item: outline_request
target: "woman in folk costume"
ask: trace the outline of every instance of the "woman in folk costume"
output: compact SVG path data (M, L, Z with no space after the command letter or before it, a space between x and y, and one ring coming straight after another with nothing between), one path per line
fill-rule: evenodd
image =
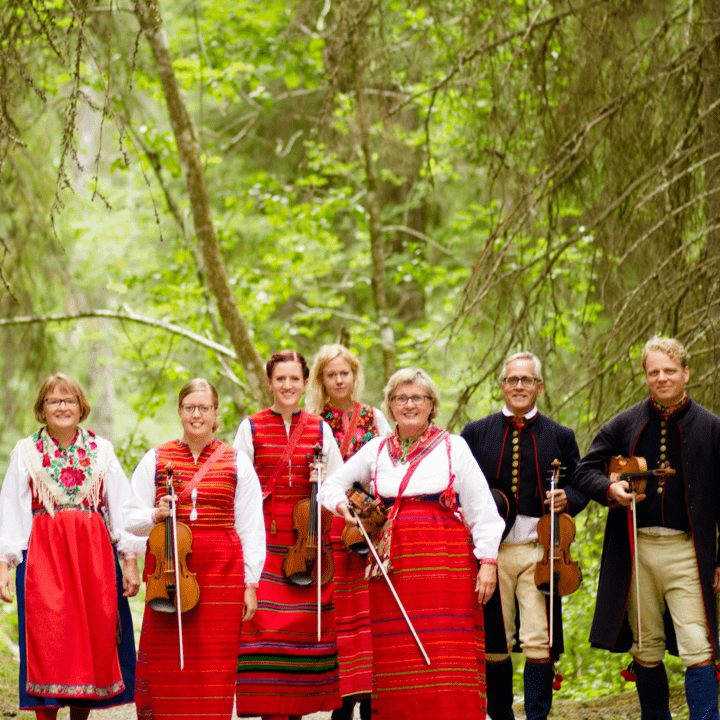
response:
M381 560L418 636L415 640L385 580L379 577L379 568L370 566L370 608L374 678L373 713L383 720L408 719L419 720L478 720L485 717L484 637L482 626L482 605L491 597L496 585L496 557L504 527L486 481L464 440L439 428L432 421L438 411L439 399L433 381L419 368L397 371L386 384L383 408L398 425L390 438L373 438L338 471L328 478L321 491L321 504L346 518L347 524L356 524L347 507L346 492L356 481L384 500L389 514L379 542Z
M294 584L284 575L283 566L289 549L297 544L292 513L298 503L312 497L311 469L314 447L321 451L329 474L342 464L337 444L328 425L315 415L300 409L300 402L310 373L302 354L287 350L273 354L266 366L268 385L275 399L272 406L245 419L240 425L234 444L253 461L263 489L265 530L267 534L268 555L258 593L258 613L244 628L238 663L237 698L237 715L270 718L298 718L305 714L340 707L340 698L332 581L321 584L320 637L318 641L317 586L315 581L305 585ZM316 546L323 548L324 540Z
M370 720L372 683L372 642L370 630L368 585L365 576L366 558L346 549L340 540L346 521L337 515L332 521L331 536L333 550L336 624L342 701L342 707L333 711L331 720L351 720L356 702L360 702L360 718ZM345 462L373 437L390 435L392 430L381 410L358 402L364 385L363 371L358 359L344 346L337 344L321 347L311 370L306 403L311 412L316 412L330 425Z
M139 719L199 718L228 719L232 717L237 657L242 622L251 620L257 608L256 592L265 556L265 544L260 487L254 469L245 456L213 436L218 427L218 393L212 385L201 377L187 382L179 393L178 412L183 428L183 437L150 450L141 460L132 477L132 496L126 507L127 524L135 533L148 535L155 525L169 517L171 500L166 487L168 465L172 466L178 521L187 524L192 532L192 550L186 563L189 571L196 574L200 599L194 607L181 613L183 666L181 670L178 616L173 612L161 612L146 605L138 655L136 702ZM152 576L157 557L147 552L145 578Z
M127 598L138 593L139 583L136 556L143 543L125 531L121 509L130 487L110 442L79 426L89 415L90 407L80 384L64 374L54 374L43 383L34 406L35 417L44 427L15 446L0 494L0 597L9 602L13 598L9 568L16 567L20 652L20 709L34 710L39 719L54 719L60 707L69 706L72 720L87 718L92 708L103 708L132 702L134 691L135 651L133 629ZM124 556L124 572L120 571L117 555Z

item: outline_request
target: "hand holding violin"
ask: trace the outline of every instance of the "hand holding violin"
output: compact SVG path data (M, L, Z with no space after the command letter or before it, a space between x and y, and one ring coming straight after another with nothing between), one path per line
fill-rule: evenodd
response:
M633 494L630 488L630 484L625 480L619 480L620 473L610 473L609 478L611 484L608 490L608 495L609 499L613 500L619 505L626 507L630 506L633 498ZM636 503L646 499L646 493L635 493L635 499Z
M350 512L347 502L342 502L337 507L337 511L340 516L345 520L347 526L357 526L359 521L358 521L357 517Z
M166 495L159 498L155 511L154 519L156 523L161 522L171 515L171 508L172 496Z
M554 513L560 513L564 511L567 506L567 496L565 490L561 489L555 489L557 490L547 492L546 495L545 505L550 509L551 499L552 498Z

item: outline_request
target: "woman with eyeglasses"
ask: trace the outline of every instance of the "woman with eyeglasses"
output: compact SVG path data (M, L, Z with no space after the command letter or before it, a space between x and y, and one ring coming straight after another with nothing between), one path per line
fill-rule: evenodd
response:
M386 384L382 409L398 424L390 438L374 438L365 445L327 480L321 492L321 504L345 518L348 524L357 524L347 507L346 492L356 481L384 500L389 518L378 539L380 558L417 635L416 641L376 563L370 565L370 611L374 664L373 712L385 720L451 720L461 717L476 720L485 718L484 638L482 624L482 606L495 590L498 547L504 527L484 476L463 439L439 428L433 421L439 409L439 397L432 379L422 370L411 368L397 371Z
M238 716L261 716L265 720L296 719L305 714L331 710L340 706L335 623L333 608L333 581L321 583L320 639L318 637L317 586L308 573L287 573L284 563L306 525L306 517L296 525L293 512L297 506L303 507L312 494L312 462L315 447L321 451L328 474L343 464L330 427L319 417L299 407L309 376L309 369L304 357L295 351L283 350L272 355L266 364L267 384L273 396L273 405L242 421L233 444L251 459L256 469L263 489L265 526L268 554L258 594L258 613L243 630L243 641L238 658L237 711ZM317 549L325 547L315 534L311 556L315 560ZM316 561L307 565L309 570L318 565Z
M122 508L130 487L110 442L79 425L90 415L90 406L80 384L60 372L45 379L34 405L35 417L44 427L15 446L0 494L0 597L9 603L13 596L10 568L16 568L20 661L20 709L34 711L41 720L55 719L60 707L69 706L71 720L86 719L92 708L104 708L134 701L135 648L132 622L127 599L140 590L136 556L143 543L125 531ZM119 570L118 555L124 558L124 571Z
M355 704L359 702L361 720L370 720L371 712L372 670L372 641L370 633L368 585L365 576L366 558L345 548L341 540L342 532L345 526L343 518L335 516L332 523L331 534L335 575L335 605L342 706L332 712L332 720L351 720ZM359 402L364 384L363 370L357 357L341 344L321 346L311 369L307 395L306 407L321 416L331 428L345 462L373 437L389 435L392 431L386 418L379 409Z
M138 657L136 701L138 718L211 718L219 720L232 718L237 658L242 623L250 621L257 609L257 588L265 557L265 544L260 487L255 471L246 456L214 436L219 426L219 400L216 388L203 378L188 381L179 392L177 411L183 428L182 438L164 444L146 453L132 476L132 496L126 507L127 526L139 535L148 535L155 525L171 515L171 498L167 491L168 465L171 465L178 521L190 526L193 546L187 560L187 570L196 574L200 599L194 607L181 613L184 668L180 669L180 634L176 612L161 612L146 604ZM144 578L148 578L155 571L156 556L147 552Z

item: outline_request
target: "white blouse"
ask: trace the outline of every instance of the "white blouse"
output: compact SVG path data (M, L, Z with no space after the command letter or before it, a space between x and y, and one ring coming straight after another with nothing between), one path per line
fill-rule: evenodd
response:
M500 517L486 480L464 439L457 435L450 435L452 470L455 476L454 487L458 494L465 522L472 536L475 556L479 559L496 559L505 523ZM346 493L356 480L369 489L377 467L377 487L380 495L386 497L397 497L401 483L409 467L408 463L393 465L386 445L378 455L378 449L383 438L374 438L365 445L337 471L328 477L320 492L320 502L328 509L337 514L337 505L346 500ZM421 460L410 480L403 497L442 493L447 488L449 479L448 455L445 442L441 442Z
M7 561L10 567L15 567L22 562L23 552L27 550L33 522L32 503L32 491L30 483L30 475L21 450L20 441L16 445L12 453L9 466L0 491L0 559ZM122 508L130 492L130 486L126 476L115 454L112 444L108 440L95 436L98 449L98 462L101 466L108 460L107 471L103 481L103 499L108 512L113 538L117 543L117 549L120 554L143 554L145 550L145 541L127 531L124 524Z
M237 453L237 479L234 500L234 527L240 539L243 550L245 583L255 585L259 582L266 556L265 530L263 517L261 488L253 466L242 453ZM125 520L129 529L139 535L147 536L155 525L152 515L156 501L155 475L156 471L156 456L154 448L144 455L133 474L131 482L132 492L125 505Z

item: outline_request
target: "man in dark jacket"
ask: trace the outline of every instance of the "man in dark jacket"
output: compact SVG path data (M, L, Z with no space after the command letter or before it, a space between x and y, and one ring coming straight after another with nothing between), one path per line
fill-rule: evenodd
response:
M642 357L645 378L651 397L618 414L603 426L575 472L572 484L588 496L609 507L596 605L590 637L591 645L617 652L629 652L634 656L630 676L636 675L642 719L670 717L667 678L663 662L665 649L681 656L685 670L685 687L691 720L718 719L718 687L714 664L718 656L718 632L715 594L720 590L720 570L717 558L717 529L720 523L720 418L688 398L684 391L690 375L684 346L673 338L652 338L644 347ZM670 470L648 478L646 488L635 488L635 514L637 558L633 551L632 487L628 480L613 472L608 476L607 465L614 456L645 458L648 470Z
M517 506L517 517L508 521L509 531L500 548L498 560L498 589L485 608L487 692L487 710L492 720L509 720L513 718L512 662L510 656L518 636L521 649L525 655L524 688L525 711L528 720L545 720L551 707L554 676L552 664L563 650L561 617L559 596L553 599L553 643L550 649L549 637L548 600L535 586L535 569L543 551L538 545L537 525L540 517L548 512L551 500L556 512L578 513L589 502L578 491L566 486L579 460L579 452L573 431L537 412L536 401L543 389L542 370L540 360L529 352L522 352L509 356L499 379L506 406L501 411L466 425L461 434L465 438L496 496L504 494L508 507ZM561 463L562 473L558 488L550 496L550 481L554 459ZM519 623L516 623L516 601L519 608Z

